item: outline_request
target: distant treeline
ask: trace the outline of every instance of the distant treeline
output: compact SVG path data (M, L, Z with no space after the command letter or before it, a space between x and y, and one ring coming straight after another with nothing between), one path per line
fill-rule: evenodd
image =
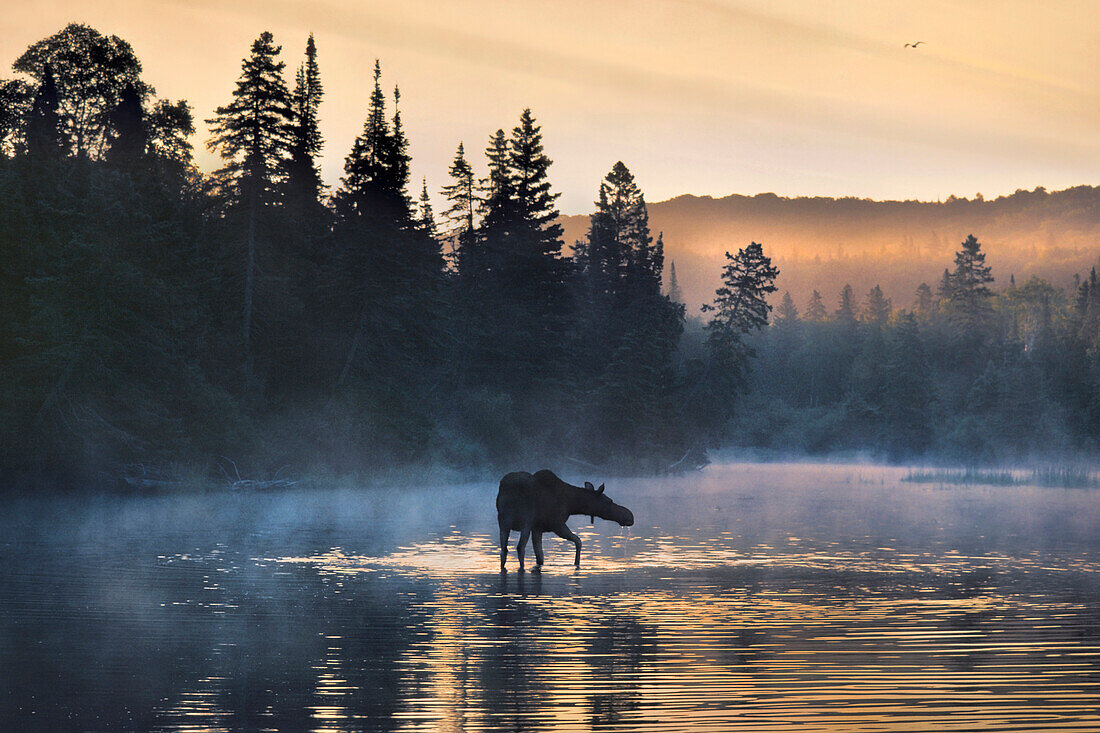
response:
M786 292L770 326L751 340L759 353L748 390L729 429L741 445L810 453L861 450L892 457L928 454L969 463L1022 460L1047 455L1068 455L1083 448L1094 451L1100 438L1100 286L1095 268L1068 293L1035 276L1020 284L1013 278L996 289L980 243L972 236L962 243L952 268L946 269L935 288L922 282L905 308L896 308L877 285L860 300L848 285L829 306L815 289L800 310Z
M230 100L213 112L209 145L225 165L207 176L191 164L193 119L187 102L157 99L128 43L77 23L29 47L13 66L27 78L0 82L0 463L6 483L85 482L94 477L155 479L183 471L261 480L278 476L369 474L420 464L478 471L564 463L635 473L695 466L706 447L723 442L782 444L805 418L866 427L863 434L825 425L830 439L791 439L791 446L815 450L859 444L902 452L966 445L1018 446L1024 428L995 431L965 418L992 414L1020 389L1069 444L1092 445L1098 434L1097 288L1094 275L1068 306L1043 282L994 296L977 242L963 247L968 257L916 313L893 314L883 302L858 316L852 294L832 320L815 306L800 320L788 302L758 345L765 368L752 373L753 335L767 325L778 270L755 242L728 254L706 321L686 320L679 293L663 294L664 242L651 234L644 197L626 166L617 162L602 183L584 237L566 255L539 124L527 109L512 129L489 135L485 177L477 176L460 143L449 171L445 211L435 217L425 184L416 203L409 196L410 159L396 91L385 95L378 63L362 132L348 153L339 187L327 191L318 169L321 72L312 36L289 85L280 48L268 32L253 42ZM944 415L965 421L949 435L940 430Z
M979 235L998 283L1006 283L1013 274L1022 281L1035 274L1063 289L1095 263L1100 242L1100 187L1078 186L1057 192L1038 188L995 198L950 196L943 201L880 201L854 198L784 197L766 193L750 196L733 195L721 198L682 196L650 205L651 227L665 234L667 260L674 261L687 304L708 303L717 283L716 272L728 243L753 240L765 243L774 263L782 270L776 282L780 293L789 289L797 304L804 305L814 289L833 297L847 282L861 295L877 284L894 302L907 304L914 288L920 281L934 282L968 233ZM583 236L587 217L563 216L567 243Z

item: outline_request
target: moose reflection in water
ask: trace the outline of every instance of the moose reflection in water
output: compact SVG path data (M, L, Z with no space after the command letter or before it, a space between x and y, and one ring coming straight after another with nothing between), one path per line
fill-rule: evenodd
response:
M515 472L505 475L501 480L496 501L500 534L501 571L506 569L507 543L512 530L520 532L517 548L520 571L524 570L524 554L527 541L531 536L537 566L541 567L544 561L542 538L543 532L552 532L575 544L575 567L580 565L581 540L565 524L571 515L589 515L594 522L595 516L627 526L634 525L634 516L630 510L615 503L605 495L603 484L597 489L588 481L583 488L566 483L551 471L543 469L533 474L525 472Z

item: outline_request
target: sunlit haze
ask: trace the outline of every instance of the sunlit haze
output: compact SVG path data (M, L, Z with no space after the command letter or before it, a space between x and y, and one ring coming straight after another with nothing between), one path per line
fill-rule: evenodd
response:
M523 107L531 107L543 129L563 213L588 212L601 178L619 158L632 168L650 202L689 192L713 196L760 193L936 200L949 194L993 196L1039 185L1052 189L1098 182L1100 106L1100 4L1067 1L979 0L964 3L929 0L855 0L807 3L794 0L728 0L433 2L178 0L39 0L9 5L0 19L0 54L6 67L30 44L76 20L130 41L159 97L189 100L200 125L195 140L198 165L208 170L218 163L205 149L205 119L229 99L251 41L265 29L274 32L291 80L310 32L315 33L326 96L320 114L326 142L322 171L329 185L338 185L342 162L365 117L374 58L381 59L385 87L401 86L401 109L411 143L413 187L424 177L436 197L459 140L484 171L480 154L492 130L513 127Z

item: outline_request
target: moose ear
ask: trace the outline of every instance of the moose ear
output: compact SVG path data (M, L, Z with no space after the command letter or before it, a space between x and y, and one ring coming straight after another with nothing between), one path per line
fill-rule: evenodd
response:
M585 483L585 488L590 491L594 491L596 489L595 488L591 482L587 481Z
M605 489L605 485L601 484L597 490L597 493L603 493Z

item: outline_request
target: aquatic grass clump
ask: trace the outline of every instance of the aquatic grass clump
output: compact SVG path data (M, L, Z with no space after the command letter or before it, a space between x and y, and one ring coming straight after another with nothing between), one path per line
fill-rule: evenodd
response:
M1021 483L1011 471L999 471L975 469L968 468L964 470L957 470L946 469L911 471L900 480L909 482L971 485L975 484L1009 486Z
M1034 470L1032 483L1042 486L1069 488L1091 488L1100 487L1100 477L1094 476L1088 469L1077 466L1048 466Z
M1034 469L1029 473L1008 470L956 469L911 470L901 480L906 482L969 485L1012 486L1027 485L1060 488L1091 488L1100 487L1100 477L1094 476L1088 469L1075 466L1046 466Z

